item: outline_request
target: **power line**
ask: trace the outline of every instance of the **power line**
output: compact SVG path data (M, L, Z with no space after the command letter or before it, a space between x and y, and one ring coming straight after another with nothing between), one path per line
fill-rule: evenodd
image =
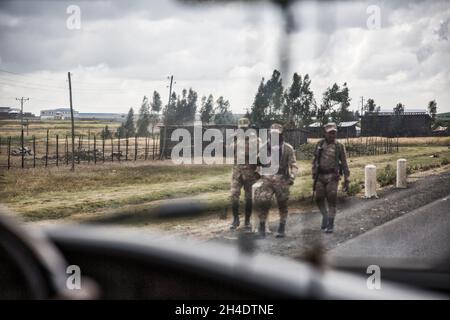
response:
M34 76L29 75L21 74L5 70L0 68L0 80L7 81L12 81L19 84L15 86L27 87L33 89L39 89L43 88L46 89L67 90L67 87L59 85L62 82L52 79L30 79ZM96 81L77 81L75 90L82 92L99 92L97 91L111 92L136 90L146 90L142 86L123 89L118 85L117 87L100 83ZM9 75L20 76L26 79L20 79L13 77L7 77ZM14 85L12 84L3 82L2 84L7 85ZM72 73L71 77L73 81L74 76ZM1 72L6 73L6 75L2 75Z

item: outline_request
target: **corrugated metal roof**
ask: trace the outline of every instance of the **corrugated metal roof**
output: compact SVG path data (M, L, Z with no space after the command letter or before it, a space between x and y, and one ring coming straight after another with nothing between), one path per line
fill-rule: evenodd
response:
M358 123L358 121L349 121L347 122L342 122L337 126L340 127L350 127Z

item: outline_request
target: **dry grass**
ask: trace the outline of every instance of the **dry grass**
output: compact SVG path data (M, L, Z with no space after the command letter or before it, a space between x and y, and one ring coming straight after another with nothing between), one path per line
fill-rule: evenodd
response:
M34 134L37 140L43 140L46 136L47 129L49 130L49 134L53 137L58 134L61 138L71 134L71 122L68 120L34 120L29 121L28 136L26 134L26 129L24 133L26 140L30 140ZM81 121L75 121L75 135L87 135L89 131L93 134L99 135L103 128L108 125L109 129L114 132L120 125L120 122L93 120L85 120ZM3 140L10 136L14 139L18 139L21 135L21 124L20 120L0 120L0 136Z
M102 165L84 165L77 167L75 172L71 172L68 167L27 169L16 169L0 173L0 197L4 203L18 212L28 220L61 219L59 218L84 219L116 210L137 212L147 210L163 201L176 198L188 197L202 201L217 209L228 204L231 166L215 166L203 165L177 166L168 161L144 161L135 163L110 163ZM429 147L406 147L401 149L401 153L355 158L350 158L351 177L352 183L362 183L364 166L371 162L381 168L388 164L395 165L395 161L402 156L408 159L408 164L419 164L424 166L440 164L444 158L450 159L450 150L446 147L433 146ZM300 174L291 190L292 200L307 199L311 196L312 181L310 177L310 161L299 161ZM440 155L436 158L430 158L434 154Z

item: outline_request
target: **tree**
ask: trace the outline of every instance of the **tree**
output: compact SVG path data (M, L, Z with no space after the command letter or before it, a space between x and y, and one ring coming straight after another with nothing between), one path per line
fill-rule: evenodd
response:
M225 100L222 96L217 99L216 104L214 119L215 124L233 124L234 120L233 114L232 113L229 109L230 105L228 100Z
M164 125L172 125L177 124L177 118L176 120L177 112L177 96L175 92L173 92L171 96L169 104L165 107L163 114L163 119Z
M402 103L398 103L394 109L393 110L396 115L398 115L403 114L405 109L403 104Z
M122 123L117 129L116 134L115 134L117 138L122 139L120 138L125 138L126 136L126 129L124 125L124 123Z
M313 110L310 109L314 103L314 96L312 91L310 88L311 81L308 74L305 75L303 81L301 75L294 73L291 86L289 88L285 93L285 102L283 110L283 116L284 122L287 127L303 127L309 125L312 121Z
M402 103L398 103L394 109L393 107L393 111L395 115L396 116L392 118L391 123L392 133L393 133L397 136L398 136L402 128L404 119L400 116L404 113L404 106Z
M188 93L187 100L186 109L184 113L184 123L194 123L197 110L197 104L198 94L191 88L190 88Z
M110 139L112 137L112 133L109 128L107 124L104 128L105 129L102 129L101 133L101 137L104 141L106 139Z
M349 90L346 83L344 83L341 89L335 82L332 87L328 87L326 91L323 94L323 99L321 104L317 111L317 118L322 124L326 124L330 116L334 122L338 123L345 121L350 121L352 118L352 113L348 110L349 104L350 106Z
M151 121L151 117L149 107L149 103L148 99L145 95L144 97L139 111L139 116L137 122L137 135L143 137L148 136L149 132L148 131Z
M433 100L428 103L428 111L430 114L432 118L433 123L434 123L436 119L437 109L437 104L435 100Z
M366 103L365 108L366 111L369 112L375 112L376 110L376 105L373 99L369 98Z
M153 96L151 104L151 109L152 113L158 113L161 111L162 103L161 98L159 93L155 90L153 93Z
M255 124L262 128L266 119L266 110L269 105L269 101L265 93L265 85L264 78L262 78L256 93L253 104L252 104L250 112L250 121Z
M263 77L262 79L256 93L254 101L250 109L250 120L252 122L260 127L266 127L275 122L281 122L284 105L285 96L282 82L281 73L275 69L272 74L271 78L265 83L265 79Z
M130 108L126 119L124 124L123 124L125 131L125 136L131 137L129 136L135 136L136 132L135 126L134 123L134 112L133 108Z
M181 96L177 96L173 92L170 105L166 109L164 113L165 123L169 123L172 125L177 125L190 124L194 122L197 108L197 94L194 90L190 89L189 90L183 89Z
M214 100L213 95L209 94L208 99L205 95L202 99L200 113L200 117L203 124L207 124L211 122L213 120L214 116Z
M284 91L282 83L281 73L275 69L272 74L272 78L268 80L265 86L265 93L267 97L269 104L268 106L269 108L267 116L268 116L268 120L274 120L280 115L284 101L284 94L283 96Z

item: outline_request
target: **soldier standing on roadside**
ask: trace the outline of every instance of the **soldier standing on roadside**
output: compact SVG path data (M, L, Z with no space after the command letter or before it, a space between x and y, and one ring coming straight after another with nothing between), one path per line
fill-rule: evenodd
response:
M322 219L321 230L327 233L332 233L334 229L334 221L336 213L336 207L338 184L341 175L344 175L344 189L348 189L350 172L348 167L345 146L336 140L337 132L337 128L335 123L329 123L324 126L325 132L325 139L320 140L317 144L315 149L312 170L312 175L314 183L315 200L322 214ZM325 199L328 205L328 211L326 206Z
M279 147L275 146L279 156L279 168L275 174L267 175L262 175L262 184L255 192L255 202L258 208L259 214L260 224L258 227L258 232L261 237L265 237L266 233L266 222L270 207L272 198L274 194L277 200L280 218L279 225L276 237L285 237L285 228L288 215L288 208L289 190L293 183L298 170L296 159L293 147L289 144L283 141L282 126L278 124L273 124L270 131L279 134Z
M244 226L246 230L251 230L252 226L250 220L252 212L252 186L259 178L259 174L256 172L257 164L250 164L249 153L249 140L247 137L245 144L245 163L241 164L237 163L237 156L235 153L235 163L233 167L231 183L231 200L233 216L233 220L230 226L230 230L235 230L240 225L239 212L239 201L242 187L244 188L245 198L245 224ZM239 119L238 128L244 130L249 128L249 120L246 118ZM240 151L237 147L235 150Z

